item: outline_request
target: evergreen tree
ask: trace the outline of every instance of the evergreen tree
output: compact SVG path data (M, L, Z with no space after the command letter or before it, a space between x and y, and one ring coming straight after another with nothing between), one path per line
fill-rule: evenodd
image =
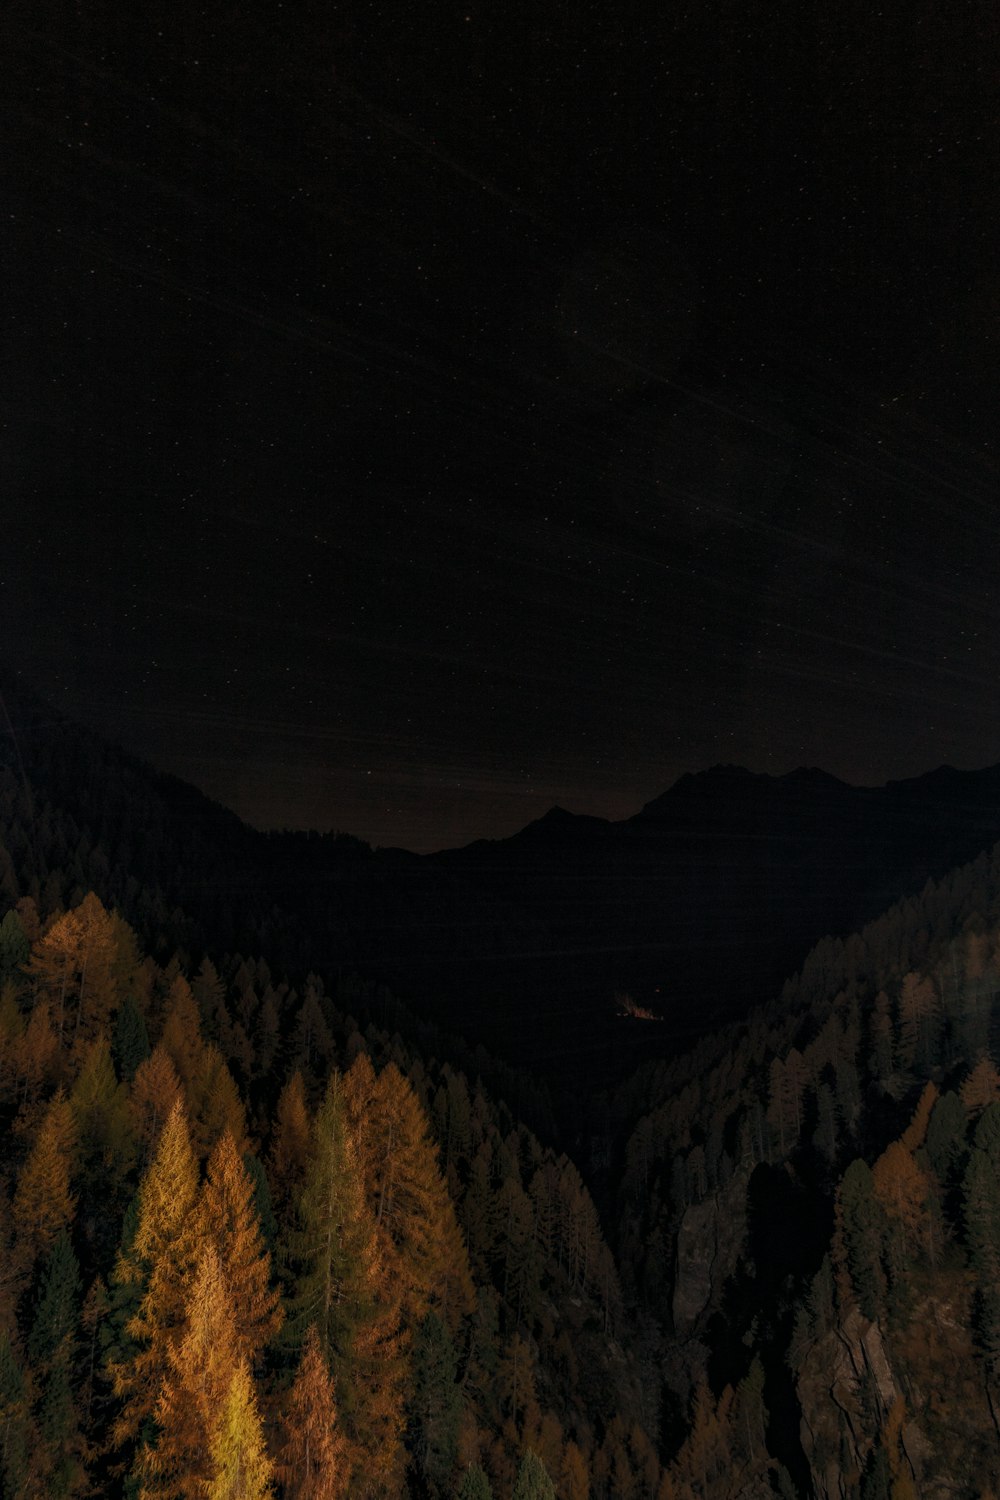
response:
M6 912L0 925L0 986L6 981L16 981L20 979L22 969L30 956L30 946L19 913L12 907Z
M116 1013L112 1044L112 1051L119 1076L125 1083L131 1083L139 1066L150 1056L150 1043L145 1019L132 995L126 994Z
M81 1283L79 1266L66 1229L58 1235L46 1260L28 1342L29 1359L37 1371L46 1372L57 1359L65 1358L69 1364L73 1364L74 1344L79 1328Z
M315 1324L335 1379L345 1430L350 1441L355 1480L364 1475L374 1491L380 1486L391 1487L400 1481L404 1459L401 1440L403 1428L404 1341L399 1332L398 1291L380 1257L374 1222L367 1204L352 1139L346 1123L341 1079L333 1074L315 1121L311 1153L299 1202L298 1229L291 1238L290 1253L297 1268L290 1308L290 1332L303 1338L310 1324Z
M274 1211L268 1179L264 1165L256 1155L248 1151L243 1158L243 1165L252 1186L254 1206L265 1248L270 1256L273 1268L278 1238L278 1226Z
M512 1494L512 1500L556 1500L556 1493L551 1480L542 1462L532 1450L528 1449L521 1460Z
M967 1117L966 1112L957 1094L948 1090L937 1099L927 1129L926 1148L932 1169L943 1186L947 1187L952 1180L963 1151Z
M978 1288L979 1335L989 1364L992 1369L1000 1368L1000 1182L986 1152L975 1148L970 1155L963 1182L964 1220L969 1253Z
M884 1228L884 1220L875 1195L871 1171L860 1157L848 1167L838 1191L838 1206L845 1244L848 1271L862 1312L870 1319L876 1319L884 1307L886 1284L881 1260Z
M449 1492L451 1479L456 1467L459 1423L461 1415L461 1394L456 1382L457 1361L453 1344L446 1327L437 1315L430 1311L421 1325L414 1341L410 1395L410 1441L417 1466L423 1476L430 1494L443 1496Z
M472 1463L466 1468L456 1493L456 1500L493 1500L493 1493L487 1475L478 1463Z
M63 1230L54 1242L45 1265L40 1292L28 1342L28 1352L40 1391L38 1426L44 1445L45 1488L53 1496L67 1496L79 1493L85 1484L85 1444L73 1387L80 1327L80 1272L67 1232Z
M137 1143L128 1104L126 1085L117 1082L106 1037L99 1036L91 1043L70 1096L77 1137L77 1178L82 1189L80 1221L92 1258L105 1266L112 1259L117 1240L120 1217L129 1194L126 1178L137 1158Z
M25 1494L29 1468L29 1454L31 1442L31 1421L23 1374L7 1333L0 1335L0 1492L5 1500L18 1500Z

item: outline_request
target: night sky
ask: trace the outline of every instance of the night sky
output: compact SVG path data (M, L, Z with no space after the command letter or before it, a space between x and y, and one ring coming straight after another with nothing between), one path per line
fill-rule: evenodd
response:
M2 21L5 311L0 559L0 656L53 703L264 826L340 827L377 843L427 849L512 832L552 804L622 818L690 771L722 761L778 773L809 763L858 783L1000 761L1000 518L996 437L1000 395L1000 12L994 0L957 4L709 0L702 5L535 0L375 5L14 0Z

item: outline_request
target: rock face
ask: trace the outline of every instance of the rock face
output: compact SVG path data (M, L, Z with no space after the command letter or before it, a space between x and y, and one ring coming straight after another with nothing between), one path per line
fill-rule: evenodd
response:
M800 1365L797 1388L802 1414L800 1439L810 1466L816 1500L855 1500L862 1477L869 1469L875 1448L889 1443L898 1455L896 1462L918 1500L954 1500L955 1495L980 1492L967 1488L970 1477L986 1473L978 1448L990 1437L984 1392L975 1377L971 1348L962 1352L951 1340L952 1326L964 1340L966 1331L950 1323L939 1303L923 1306L923 1337L914 1318L915 1347L927 1356L923 1368L908 1353L906 1377L895 1367L878 1322L870 1322L854 1307L838 1325L816 1340ZM953 1358L963 1352L973 1378L967 1387L957 1378ZM955 1439L954 1448L942 1441L942 1429ZM909 1414L916 1405L920 1421Z
M903 1381L893 1367L878 1323L871 1323L854 1307L840 1325L819 1339L807 1355L797 1385L802 1411L801 1443L813 1471L813 1485L820 1500L845 1500L858 1494L858 1484L878 1444L884 1442L890 1412L901 1402L897 1415L901 1460L910 1474L916 1494L931 1500L943 1500L957 1491L954 1473L941 1472L939 1445L931 1441L920 1422L899 1417L906 1409L907 1398L919 1393L912 1389L904 1396Z
M854 1493L877 1437L883 1417L900 1396L878 1324L869 1322L855 1307L840 1325L819 1338L805 1357L798 1380L798 1394L802 1412L800 1438L810 1466L818 1500L845 1500Z
M676 1270L672 1307L674 1330L679 1339L687 1339L694 1333L699 1319L735 1269L745 1239L747 1223L747 1174L740 1172L735 1174L727 1184L699 1203L690 1206L685 1212L677 1235Z

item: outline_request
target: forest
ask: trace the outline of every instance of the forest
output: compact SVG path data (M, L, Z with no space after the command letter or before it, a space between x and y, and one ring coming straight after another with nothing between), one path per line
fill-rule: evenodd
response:
M471 995L466 1040L336 958L336 913L320 932L248 872L255 833L76 726L27 712L24 732L0 751L0 1483L3 1496L418 1497L691 1500L989 1497L1000 1487L1000 1070L1000 850L992 850L912 892L856 933L822 938L770 1002L647 1060L570 1117L542 1077L481 1044Z

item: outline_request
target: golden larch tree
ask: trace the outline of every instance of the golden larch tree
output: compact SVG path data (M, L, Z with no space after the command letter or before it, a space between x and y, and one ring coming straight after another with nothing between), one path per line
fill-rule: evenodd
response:
M178 974L172 982L167 998L164 1025L160 1042L174 1064L184 1090L190 1124L192 1142L199 1157L203 1159L226 1129L231 1130L240 1151L246 1146L245 1113L233 1078L218 1047L204 1040L201 1033L201 1019L197 1002L186 980Z
M376 1225L384 1264L399 1286L407 1326L415 1329L432 1306L453 1330L474 1305L474 1292L465 1245L441 1171L425 1114L412 1087L393 1062L388 1064L376 1078L366 1055L360 1054L345 1077L344 1090L349 1128L359 1144L359 1157L368 1200Z
M235 1346L238 1358L248 1361L252 1369L263 1349L279 1330L283 1318L277 1289L270 1286L271 1256L265 1247L254 1201L253 1186L231 1134L227 1129L211 1153L201 1199L202 1233L214 1243L233 1309Z
M162 1045L158 1045L148 1057L137 1067L129 1093L129 1110L143 1163L148 1163L154 1152L161 1132L175 1104L182 1097L182 1087L175 1067L169 1055Z
M153 1159L140 1185L138 1220L134 1239L127 1253L119 1256L113 1280L143 1289L138 1308L126 1329L139 1348L129 1362L114 1366L111 1371L116 1394L123 1400L123 1408L114 1430L117 1442L132 1437L146 1418L153 1415L165 1377L171 1368L171 1350L186 1320L186 1305L200 1249L200 1223L197 1211L198 1173L182 1101L177 1099L166 1122Z
M875 1196L888 1217L897 1226L907 1247L925 1246L933 1259L932 1223L928 1208L930 1185L926 1174L901 1140L890 1144L872 1168L872 1185Z
M124 923L116 923L92 891L71 911L56 919L34 946L26 968L37 993L52 1003L60 1042L90 1041L105 1026L119 999L119 991L126 978L127 964L121 962L120 946L123 940Z
M159 1440L143 1452L139 1468L145 1494L194 1500L203 1500L213 1476L212 1444L239 1361L237 1352L232 1304L214 1243L204 1243L185 1305L186 1318L181 1336L167 1347L167 1366L154 1409Z
M322 1352L315 1325L310 1325L295 1380L286 1398L281 1415L281 1445L278 1451L276 1471L287 1500L343 1500L350 1480L351 1467L347 1443L341 1430L335 1399L334 1384Z
M298 1269L290 1313L293 1329L300 1329L303 1340L310 1324L316 1324L323 1350L332 1367L351 1454L354 1485L360 1494L392 1493L401 1481L405 1466L403 1437L407 1339L399 1328L399 1287L391 1271L385 1266L346 1117L342 1079L334 1073L317 1114L303 1188L299 1196L297 1229L289 1249Z
M207 1500L265 1500L273 1494L272 1483L273 1466L267 1453L251 1375L245 1360L238 1367L231 1381L211 1445L213 1473L206 1492Z
M302 1183L309 1153L310 1121L302 1075L297 1069L284 1086L279 1096L267 1162L268 1177L276 1216L281 1218L294 1202Z
M970 1117L975 1118L990 1104L1000 1099L1000 1075L990 1055L984 1055L977 1062L972 1070L962 1083L960 1091L960 1098Z
M51 1101L41 1121L36 1138L19 1176L13 1202L14 1221L16 1234L14 1260L21 1269L28 1270L38 1255L50 1249L61 1229L69 1225L75 1212L75 1199L70 1190L73 1153L76 1141L76 1129L72 1109L61 1089Z

